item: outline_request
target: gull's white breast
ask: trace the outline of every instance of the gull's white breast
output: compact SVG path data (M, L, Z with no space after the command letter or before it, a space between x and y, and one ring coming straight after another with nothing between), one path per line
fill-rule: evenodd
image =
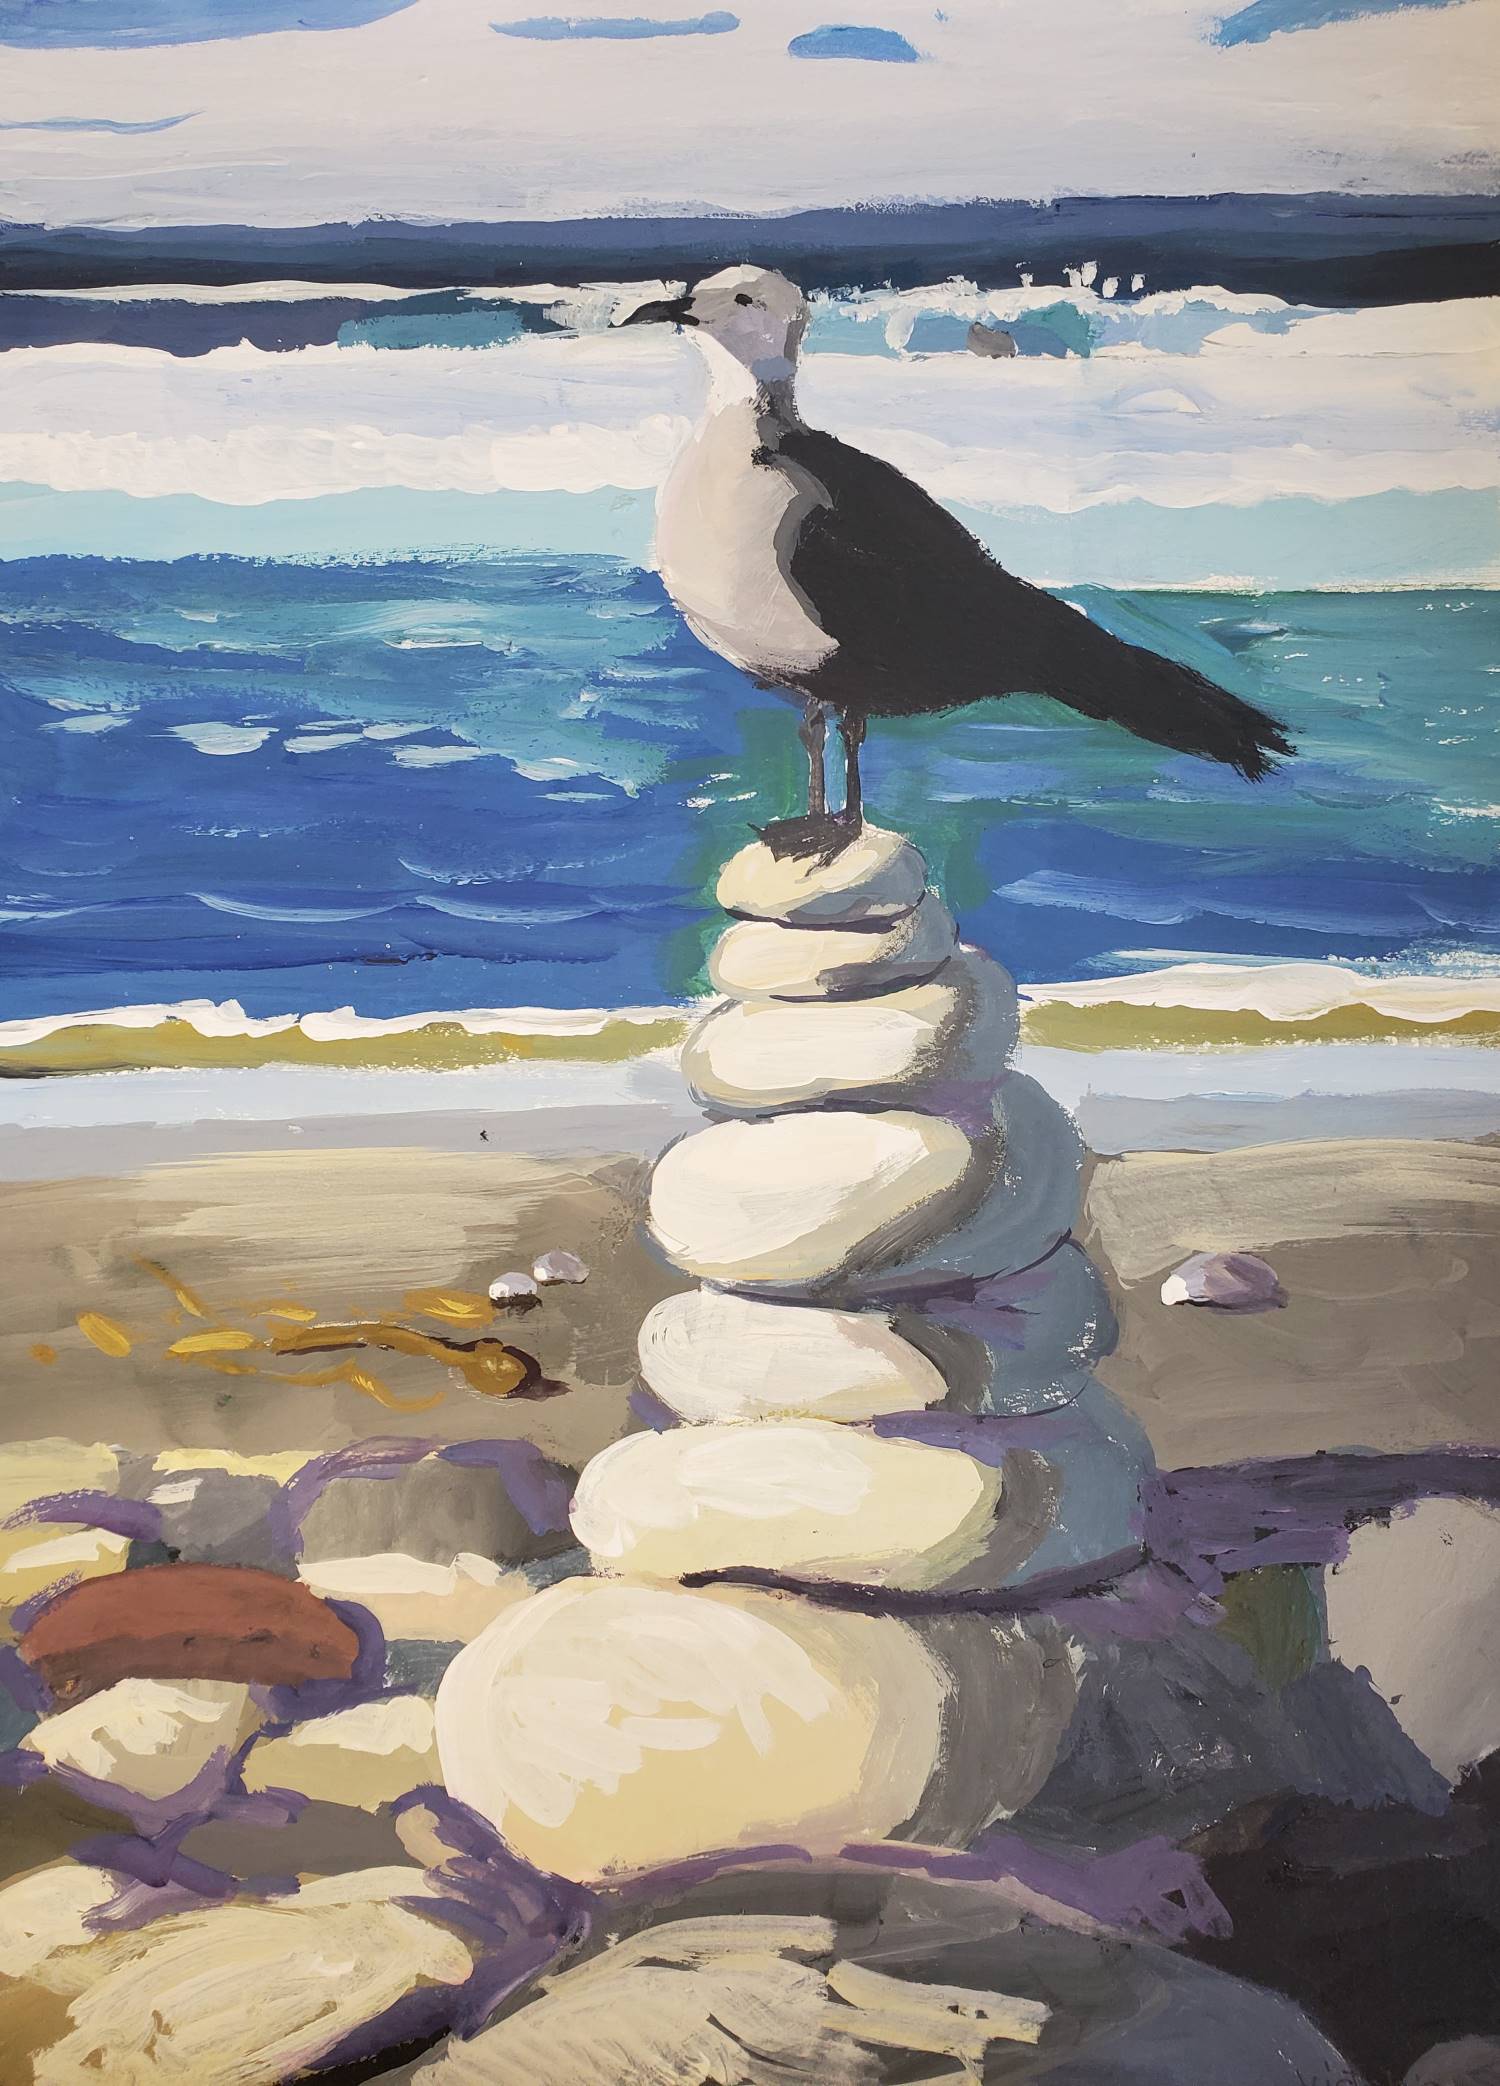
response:
M817 488L774 460L760 461L763 433L752 404L736 402L711 413L679 458L658 497L657 564L667 591L695 633L708 647L745 670L772 681L809 672L829 657L835 646L781 566L801 518L821 497Z

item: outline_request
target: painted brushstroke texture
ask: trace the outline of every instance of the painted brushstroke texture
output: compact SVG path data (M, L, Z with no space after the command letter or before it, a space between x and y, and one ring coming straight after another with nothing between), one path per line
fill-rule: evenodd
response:
M586 39L495 36L496 9L432 0L420 9L391 0L232 0L11 3L0 20L32 107L66 115L73 47L157 48L154 65L124 75L111 115L152 117L168 99L203 114L145 169L139 145L105 136L33 139L0 161L11 213L27 223L299 224L405 217L416 222L617 212L625 196L641 211L782 210L901 197L1212 194L1264 185L1292 195L1322 186L1439 195L1489 186L1497 140L1482 99L1492 32L1484 4L1395 11L1228 52L1210 39L1215 10L1174 6L1126 13L1112 0L1078 0L1068 11L998 9L988 0L888 0L877 18L821 24L805 0L760 0L734 33ZM827 29L852 56L841 61L794 56L787 47ZM829 127L829 79L851 84ZM724 119L730 62L735 121Z
M793 38L787 47L790 56L801 59L837 59L906 64L917 62L922 54L898 31L879 27L840 24L822 26Z
M127 121L105 118L61 117L0 120L0 132L21 131L67 133L86 133L97 132L115 135L143 135L169 130L191 120L193 112L180 115L136 121Z
M82 8L70 0L5 0L0 7L0 43L31 51L132 49L183 45L283 31L343 29L377 20L412 4L412 0L90 0Z
M492 23L492 27L502 35L544 42L601 40L620 41L729 33L740 27L738 17L726 11L718 10L693 17L643 17L543 16Z
M1252 0L1250 4L1225 17L1214 30L1213 41L1224 47L1260 43L1275 35L1312 30L1336 24L1412 10L1456 5L1459 0Z

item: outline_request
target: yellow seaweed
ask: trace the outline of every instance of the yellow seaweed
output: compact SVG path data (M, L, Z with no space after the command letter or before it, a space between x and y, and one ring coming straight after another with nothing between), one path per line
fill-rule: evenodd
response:
M370 1347L435 1361L458 1369L472 1389L486 1396L506 1396L530 1383L535 1370L531 1361L495 1338L483 1338L467 1344L446 1337L383 1321L359 1321L346 1324L319 1324L272 1335L271 1348L276 1354L301 1354L349 1348Z
M487 1324L494 1316L494 1306L487 1296L473 1292L428 1288L408 1292L403 1299L403 1309L411 1313L457 1324L477 1326Z
M184 1357L227 1353L258 1347L262 1344L255 1335L239 1329L219 1327L204 1332L186 1336L170 1344L166 1350L169 1356Z
M130 1335L116 1322L98 1313L86 1311L78 1313L76 1321L78 1328L99 1351L112 1358L122 1358L131 1354L133 1342Z

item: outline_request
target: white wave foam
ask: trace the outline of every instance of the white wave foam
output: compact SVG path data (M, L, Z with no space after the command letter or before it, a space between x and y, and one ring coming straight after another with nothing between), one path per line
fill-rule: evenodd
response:
M942 498L995 512L1029 506L1060 514L1137 499L1168 507L1247 506L1283 496L1327 500L1500 486L1500 450L1478 434L1494 421L1500 300L1349 313L1270 311L1280 331L1257 330L1249 320L1275 302L1214 292L1202 352L1180 353L1125 340L1083 359L1024 357L995 362L958 353L912 359L829 352L807 358L801 394L810 419L883 454ZM530 337L496 351L316 347L282 355L242 346L183 360L154 350L85 344L9 351L0 358L6 395L0 478L68 491L119 491L142 497L188 494L231 507L391 487L455 493L638 491L659 482L702 401L702 371L686 343L632 337ZM1189 290L1139 302L1167 315L1200 297ZM1000 301L1081 299L1093 293L1030 290Z
M0 1050L29 1048L58 1033L86 1026L148 1031L169 1022L181 1022L206 1039L264 1038L298 1029L313 1042L333 1042L412 1034L437 1024L455 1025L475 1037L510 1034L584 1038L597 1036L616 1023L646 1026L681 1017L684 1009L670 1006L572 1010L531 1007L427 1011L396 1017L361 1017L350 1007L301 1015L290 1013L261 1017L249 1016L238 1001L190 1001L121 1006L64 1014L0 1021Z
M1259 1014L1269 1021L1297 1022L1347 1007L1364 1006L1381 1015L1414 1023L1439 1024L1473 1013L1500 1014L1500 979L1430 975L1380 976L1326 963L1274 962L1249 966L1188 963L1140 974L1023 987L1023 997L1032 1002L1088 1007L1106 1004Z

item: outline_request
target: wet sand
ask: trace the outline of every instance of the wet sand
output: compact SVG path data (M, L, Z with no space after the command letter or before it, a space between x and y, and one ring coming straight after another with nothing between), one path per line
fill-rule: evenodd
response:
M11 1390L6 1435L104 1439L139 1453L193 1447L255 1456L326 1450L366 1435L525 1436L576 1465L628 1427L636 1329L647 1308L684 1281L656 1258L636 1226L646 1165L637 1154L554 1157L505 1150L500 1120L482 1150L262 1149L109 1175L0 1182L0 1362ZM1500 1439L1500 1148L1482 1143L1347 1141L1198 1153L1138 1152L1091 1162L1080 1235L1105 1270L1121 1313L1121 1344L1099 1375L1144 1424L1165 1467L1360 1445L1385 1450ZM1274 1264L1290 1299L1286 1308L1246 1316L1160 1305L1160 1281L1188 1251L1219 1248L1256 1250ZM549 1288L537 1309L491 1315L483 1299L490 1279L556 1246L579 1253L592 1270L585 1285ZM473 1389L441 1344L501 1340L535 1364L529 1389L510 1397ZM316 1327L352 1321L417 1330L436 1343L426 1354L322 1347ZM291 1338L312 1352L275 1352Z

